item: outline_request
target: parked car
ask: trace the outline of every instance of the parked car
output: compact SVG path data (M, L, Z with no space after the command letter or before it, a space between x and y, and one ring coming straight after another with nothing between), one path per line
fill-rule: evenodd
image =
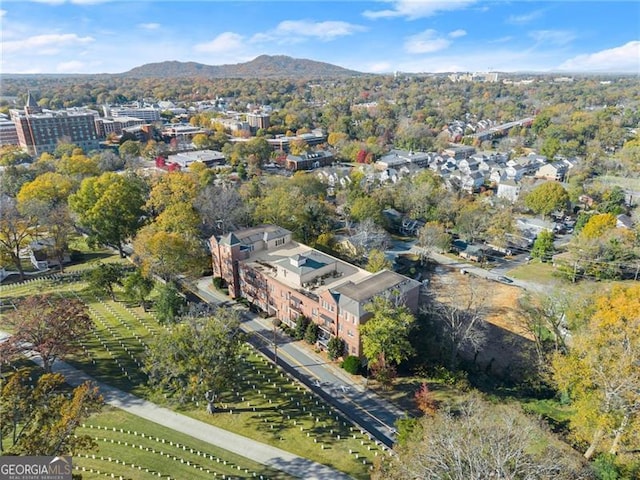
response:
M498 275L497 280L503 283L509 284L513 283L513 280L507 277L503 276L499 276Z

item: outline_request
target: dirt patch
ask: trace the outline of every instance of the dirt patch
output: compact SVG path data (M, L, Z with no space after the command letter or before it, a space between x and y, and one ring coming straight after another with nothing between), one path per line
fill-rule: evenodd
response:
M531 350L531 338L524 328L517 314L518 299L524 294L521 288L470 275L463 275L456 269L439 266L431 277L429 287L439 301L447 302L459 300L465 302L469 295L474 295L474 301L479 302L483 310L483 317L487 322L487 341L479 353L467 352L466 356L468 360L475 360L476 369L510 377L520 377L529 361Z

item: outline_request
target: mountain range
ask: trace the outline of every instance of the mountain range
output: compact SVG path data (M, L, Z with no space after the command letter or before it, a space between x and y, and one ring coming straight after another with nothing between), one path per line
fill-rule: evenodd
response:
M286 77L299 77L308 78L356 76L362 73L327 63L305 59L299 59L281 55L274 56L262 55L248 62L215 66L192 62L169 61L145 64L130 70L120 75L135 78L151 78L199 77L222 78L263 78Z

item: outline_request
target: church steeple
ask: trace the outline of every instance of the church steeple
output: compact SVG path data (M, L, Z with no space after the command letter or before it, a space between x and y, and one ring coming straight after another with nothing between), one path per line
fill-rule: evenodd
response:
M25 108L25 112L28 114L38 113L43 112L41 108L37 103L34 97L31 93L29 89L26 103Z

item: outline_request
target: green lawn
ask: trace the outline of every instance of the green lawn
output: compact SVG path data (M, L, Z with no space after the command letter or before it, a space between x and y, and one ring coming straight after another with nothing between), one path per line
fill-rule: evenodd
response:
M554 275L556 269L549 263L543 263L533 259L530 263L521 265L507 272L509 276L519 280L528 281L544 284L550 284L563 282L567 283L569 282Z
M298 384L276 369L246 345L234 389L222 395L219 400L220 411L214 415L207 415L202 404L192 404L181 408L182 412L198 419L346 472L356 478L368 478L370 468L377 456L386 454L383 448ZM124 390L171 407L171 403L162 396L154 395L146 386L147 377L141 370L145 349L154 336L168 328L158 323L151 312L145 312L138 306L129 305L124 302L97 298L85 289L86 285L81 281L67 282L41 279L22 284L0 286L0 295L8 310L11 302L27 295L50 292L70 298L79 298L88 306L96 328L82 343L82 352L70 359L70 363L102 381ZM89 458L87 466L96 470L98 459Z
M76 430L76 435L91 435L98 447L73 457L74 468L86 479L103 478L112 474L118 477L141 479L161 478L188 479L211 479L215 474L221 479L223 474L229 478L255 478L286 479L293 478L282 472L265 466L157 424L108 406L103 412L92 417Z

